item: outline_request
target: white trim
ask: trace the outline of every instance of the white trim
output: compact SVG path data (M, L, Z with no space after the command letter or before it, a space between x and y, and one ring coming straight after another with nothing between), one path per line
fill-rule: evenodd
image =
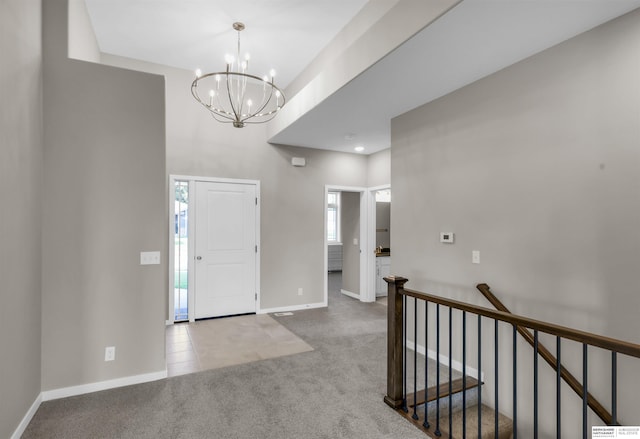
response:
M169 201L169 236L168 263L167 265L169 281L169 299L167 309L167 316L166 325L174 324L175 320L175 266L174 268L175 255L175 183L177 179L173 176L169 176L169 187L168 191Z
M330 185L325 185L325 188L327 192L331 191L333 192L337 191L342 192L364 192L368 189L366 187L354 186L348 186L332 185L328 184Z
M132 385L160 380L168 377L168 373L166 369L161 371L138 375L125 377L109 380L74 386L44 391L41 393L42 401L48 401L73 396Z
M260 309L256 314L263 314L279 312L289 312L310 309L327 307L327 303L313 303L309 304L297 305L282 307L270 308Z
M195 211L198 207L193 202L193 208L189 211L187 227L188 229L188 246L187 255L188 259L192 264L188 265L187 282L187 309L187 317L190 322L195 322L195 271L194 267L195 255L195 217L196 219ZM189 196L195 199L196 189L196 180L189 180Z
M257 249L256 254L255 276L256 308L256 313L260 312L261 306L261 245L261 184L259 180L255 180L256 191L256 195L255 228L256 226L255 235Z
M366 230L367 228L367 235L368 245L364 250L366 257L366 261L368 274L367 281L367 292L370 294L369 301L375 301L376 295L376 283L377 279L376 270L376 257L375 253L376 239L376 209L375 192L382 190L391 189L391 184L385 184L385 185L370 187L367 191L367 212L368 220Z
M355 192L360 194L360 234L359 238L360 254L360 272L359 276L360 292L365 294L360 294L356 297L361 301L366 302L371 302L375 301L375 289L373 299L369 298L367 291L368 284L367 280L369 276L367 270L366 256L364 257L363 249L365 249L369 246L368 239L368 235L366 227L368 223L367 207L367 188L363 187L358 187L334 185L325 185L324 198L324 224L323 228L324 244L324 260L323 269L324 297L325 307L328 303L328 281L327 277L328 269L328 246L330 244L327 238L327 214L328 194L330 191L349 192Z
M254 185L260 185L260 180L240 179L226 178L210 177L198 176L176 175L171 174L173 175L169 176L177 180L192 181L212 182L223 183L243 184Z
M323 244L323 272L322 276L323 282L323 301L326 307L328 304L328 249L329 241L327 236L328 214L328 186L325 185L324 195L323 212Z
M478 370L474 368L467 365L466 370L466 375L473 378L478 379ZM452 359L452 369L461 373L463 372L463 366L461 362ZM440 354L439 358L439 362L442 364L449 365L449 359L446 355ZM428 358L435 360L438 358L436 351L429 349L428 352ZM406 340L406 347L411 350L416 351L414 343L412 341ZM417 352L420 354L425 355L425 347L419 344L417 346ZM484 381L484 374L482 372L480 382Z
M11 435L10 439L20 439L22 435L28 426L36 412L40 406L43 400L43 396L41 392L36 398L31 406L12 435Z
M363 302L375 302L375 283L373 289L370 289L369 280L370 276L367 251L370 247L372 252L375 244L375 239L372 243L369 239L368 229L370 220L369 207L369 201L368 190L364 190L360 195L360 256L359 260L360 264L360 289L359 300Z
M391 189L391 185L389 184L383 184L385 185L376 186L368 188L369 191L374 192L378 192L376 191Z
M343 289L341 289L341 294L342 294L355 299L360 300L360 295Z

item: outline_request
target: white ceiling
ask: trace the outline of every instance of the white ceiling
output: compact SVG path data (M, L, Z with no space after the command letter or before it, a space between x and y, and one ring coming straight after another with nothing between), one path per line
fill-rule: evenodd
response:
M102 52L190 70L201 69L206 72L225 70L225 54L235 55L237 51L237 33L231 26L236 21L245 23L246 29L240 33L242 54L251 53L250 73L262 77L273 69L277 71L276 84L284 89L359 11L368 0L117 0L85 0L98 42Z
M639 7L640 0L465 0L460 4L270 140L278 143L349 152L357 145L365 146L364 155L390 147L390 119L545 49ZM189 69L217 70L222 66L224 53L234 53L237 36L230 26L235 21L243 21L248 27L242 34L242 48L252 54L251 73L263 74L273 67L278 71L277 84L285 87L365 4L366 0L233 0L86 0L101 50L108 53Z

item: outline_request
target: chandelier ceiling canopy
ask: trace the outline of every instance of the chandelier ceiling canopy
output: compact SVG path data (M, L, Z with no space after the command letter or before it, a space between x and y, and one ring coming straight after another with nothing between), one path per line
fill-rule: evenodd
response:
M246 28L242 22L235 22L232 27L238 32L237 55L225 55L226 67L225 71L202 74L201 70L196 70L196 76L191 86L191 91L194 98L209 111L216 120L223 123L232 123L234 127L241 128L248 124L264 123L274 118L277 113L285 104L285 94L274 84L275 71L271 70L270 74L262 77L251 75L248 71L250 57L248 53L241 59L240 42L240 32Z

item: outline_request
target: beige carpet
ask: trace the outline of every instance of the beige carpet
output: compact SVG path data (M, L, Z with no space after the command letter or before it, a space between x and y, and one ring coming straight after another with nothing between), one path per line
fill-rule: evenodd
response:
M311 351L313 348L271 317L263 313L263 315L248 315L199 321L194 323L181 323L168 326L166 330L167 365L169 377L235 365Z
M290 316L272 317L311 346L312 351L178 376L167 379L52 401L43 402L24 434L23 439L68 439L72 438L111 439L359 439L425 439L425 435L382 402L386 386L386 308L376 303L363 303L340 294L339 290L330 289L329 307L299 311Z

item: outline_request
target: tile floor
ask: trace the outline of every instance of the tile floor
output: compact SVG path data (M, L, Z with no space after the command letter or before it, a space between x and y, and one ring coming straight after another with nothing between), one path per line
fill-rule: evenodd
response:
M310 351L314 349L267 314L230 317L200 321L193 323L178 323L166 327L167 368L169 376L174 376L282 356ZM330 302L340 295L342 276L340 272L328 274ZM388 297L377 297L376 302L386 306Z
M282 356L311 351L314 349L267 314L230 317L200 321L193 323L179 323L166 327L167 367L169 377Z

